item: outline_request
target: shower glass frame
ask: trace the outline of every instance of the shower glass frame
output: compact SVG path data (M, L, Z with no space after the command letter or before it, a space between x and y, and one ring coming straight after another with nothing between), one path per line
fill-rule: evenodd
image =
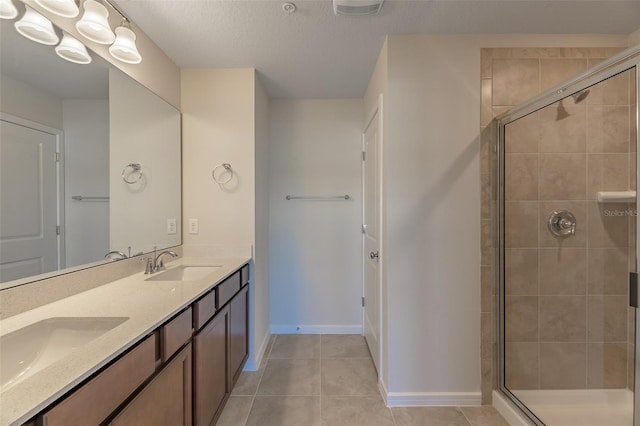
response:
M497 353L497 389L535 425L546 426L539 418L506 387L505 374L505 234L505 125L544 108L620 73L635 68L636 90L636 99L635 112L631 113L635 120L636 129L640 123L640 45L636 45L620 53L584 72L542 93L496 117L494 124L497 128L497 144L494 148L496 156L497 176L497 223L496 230L497 252L498 292ZM634 364L636 376L634 392L633 426L640 426L640 348L636 348ZM640 132L636 131L636 157L640 166ZM640 315L636 314L636 345L640 340ZM640 192L640 173L636 174L636 188ZM640 241L640 225L636 231L636 242ZM636 248L636 265L639 265L638 259L640 255Z

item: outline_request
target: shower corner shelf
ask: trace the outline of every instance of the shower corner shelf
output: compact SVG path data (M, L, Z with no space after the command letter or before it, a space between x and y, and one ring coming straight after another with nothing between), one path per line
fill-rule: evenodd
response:
M636 202L636 191L628 190L630 191L605 191L597 192L597 199L598 203L631 203Z

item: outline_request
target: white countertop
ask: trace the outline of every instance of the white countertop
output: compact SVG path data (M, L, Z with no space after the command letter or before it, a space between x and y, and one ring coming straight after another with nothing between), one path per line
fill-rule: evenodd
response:
M22 424L85 379L136 343L160 325L250 260L247 256L236 258L182 258L167 264L167 270L182 265L218 265L223 266L201 280L188 282L144 281L150 277L141 272L5 319L0 322L0 332L4 335L43 320L56 317L129 317L128 320L31 376L17 383L0 393L0 426Z

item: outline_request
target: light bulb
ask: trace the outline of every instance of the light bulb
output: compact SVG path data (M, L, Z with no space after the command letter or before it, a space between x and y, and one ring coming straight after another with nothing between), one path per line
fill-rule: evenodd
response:
M33 41L47 45L54 45L58 43L59 39L55 31L51 22L46 18L31 8L27 5L25 5L25 13L22 18L14 23L16 30L25 37Z
M100 44L111 44L115 39L115 35L109 26L108 19L109 13L105 6L93 0L86 0L83 5L84 9L84 13L81 19L76 24L76 28L80 34L90 40Z
M115 58L121 61L132 64L137 64L142 61L142 57L138 51L135 43L136 37L135 33L131 29L124 26L120 26L115 29L116 37L115 41L109 49L110 54Z
M18 11L14 4L13 4L12 0L0 0L0 19L15 19L18 15Z
M37 4L46 10L57 15L64 17L71 18L76 17L79 13L79 9L77 5L74 0L34 0L36 4Z
M84 45L78 40L63 31L63 37L61 42L55 49L56 53L62 58L68 61L79 64L86 64L91 63L92 59Z

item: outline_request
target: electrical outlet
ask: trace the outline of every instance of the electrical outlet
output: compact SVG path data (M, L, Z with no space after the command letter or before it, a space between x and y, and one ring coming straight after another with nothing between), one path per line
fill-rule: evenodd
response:
M167 219L167 234L172 235L177 233L177 220L174 218L169 218L171 219Z
M198 234L199 230L198 219L192 218L190 218L188 224L188 228L189 234Z

